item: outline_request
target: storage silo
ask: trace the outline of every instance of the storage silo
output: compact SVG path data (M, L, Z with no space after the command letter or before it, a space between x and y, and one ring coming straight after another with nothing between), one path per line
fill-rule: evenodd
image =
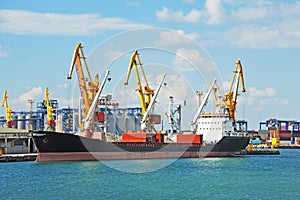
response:
M106 121L107 119L106 125L106 129L108 133L115 133L116 127L116 120L114 115L113 112L107 112Z
M55 126L55 130L60 132L63 131L62 128L62 115L60 112L58 115L57 113L57 118Z
M126 111L125 115L126 125L126 129L128 130L135 131L136 127L135 126L135 117L133 113Z
M17 128L20 129L25 129L25 114L18 114L17 117Z
M127 131L125 127L126 124L125 123L126 121L125 120L124 113L120 111L117 111L116 115L115 113L116 117L116 129L118 134L121 135L122 133Z
M13 121L16 122L18 118L18 116L17 115L13 115L12 118ZM12 129L13 128L17 129L15 128L17 128L17 123L13 123Z
M134 114L135 118L135 128L136 132L137 130L141 130L141 126L142 114L140 113L136 113Z
M72 127L73 125L72 130L74 133L77 129L78 131L79 117L79 113L74 111L73 112L73 122Z

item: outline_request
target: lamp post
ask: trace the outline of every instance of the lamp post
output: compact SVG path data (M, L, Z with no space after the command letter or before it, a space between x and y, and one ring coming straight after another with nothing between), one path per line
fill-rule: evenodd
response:
M200 107L201 104L201 97L202 97L204 93L202 92L196 91L196 94L198 98L198 103Z
M33 126L32 128L32 105L35 101L31 99L28 99L28 103L30 104L30 127L29 125L30 128L28 129L32 130Z
M296 124L294 121L290 121L292 122L289 122L289 124L291 127L291 138L290 143L292 146L295 142L293 135L294 128Z

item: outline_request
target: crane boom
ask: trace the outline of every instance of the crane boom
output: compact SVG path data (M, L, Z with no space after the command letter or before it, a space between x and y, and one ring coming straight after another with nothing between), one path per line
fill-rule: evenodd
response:
M6 113L6 125L7 127L11 127L15 124L14 123L12 119L12 115L11 115L13 111L12 110L9 106L8 97L7 91L5 91L3 97L2 103L2 107L5 107Z
M128 71L125 82L123 83L128 86L128 82L133 66L135 70L136 77L137 87L138 85L137 91L139 92L140 102L142 110L142 115L144 115L151 101L151 98L154 94L154 90L152 90L149 86L148 82L146 78L138 52L139 51L134 51L130 59L128 70ZM140 68L140 71L141 69L144 80L145 84L144 89L142 86L139 73L138 66L139 64ZM136 60L137 58L137 62Z
M89 110L90 106L90 101L88 97L88 94L86 85L85 78L82 66L81 59L82 57L85 61L84 57L85 59L84 55L82 56L80 56L80 51L82 54L82 47L80 42L75 48L74 51L70 69L68 76L67 74L67 79L72 79L72 73L75 66L76 68L77 75L78 79L78 82L81 94L81 96L83 100L84 107L83 110L83 114L86 115L86 112Z
M147 128L147 124L146 124L148 116L149 118L150 111L151 111L153 107L159 92L164 81L166 76L166 73L164 73L163 77L160 84L159 85L154 94L153 98L152 98L150 103L141 121L141 129L144 130Z
M84 64L86 67L87 73L88 71L89 80L91 80L91 75L89 70L87 66L86 57L85 58L82 48L83 50L83 45L82 47L81 43L78 43L74 50L73 56L72 58L70 70L68 76L67 74L67 79L72 79L72 74L76 61L78 61L77 58L78 57L83 59L84 60ZM81 57L80 55L81 53Z
M202 111L208 100L208 99L216 84L216 79L214 79L211 84L211 85L208 90L204 97L204 98L201 102L200 106L199 106L195 115L192 122L191 121L191 125L195 125L200 115L200 114Z
M50 98L49 97L49 91L47 86L45 90L44 101L44 105L46 106L47 112L47 128L46 130L54 131L55 127L55 121L53 117L53 109Z
M242 86L241 92L246 92L244 81L242 66L240 60L237 60L235 64L236 64L236 69L232 72L234 73L233 76L229 92L225 95L226 99L226 107L229 111L229 114L232 119L233 119L233 123L235 124L235 116L237 100L239 85L240 81Z
M107 80L110 73L110 72L111 71L107 70L103 81L94 99L86 116L84 122L84 129L88 129L90 126L94 110L95 110L96 104L97 103L100 96L102 92Z
M67 76L67 79L72 79L72 75L74 68L76 61L77 63L77 58L79 54L79 48L81 47L81 43L78 43L74 50L72 59L71 64L71 66L69 72Z
M152 98L150 103L144 115L143 116L141 123L141 129L144 130L146 129L147 125L146 123L149 116L150 112L151 111L153 107L159 92L162 85L165 80L166 76L166 72L163 76L162 80L161 81L154 94L153 98Z
M89 69L87 65L86 58L84 55L83 50L83 46L79 43L78 43L74 50L74 51L69 72L67 76L67 79L72 79L72 74L74 70L74 66L76 68L78 83L81 95L83 102L83 107L82 112L83 118L85 118L93 100L95 95L99 89L99 78L97 73L95 77L93 82L91 76ZM83 63L85 67L88 77L87 83L86 84L86 79L84 73L83 66L81 61L83 58Z

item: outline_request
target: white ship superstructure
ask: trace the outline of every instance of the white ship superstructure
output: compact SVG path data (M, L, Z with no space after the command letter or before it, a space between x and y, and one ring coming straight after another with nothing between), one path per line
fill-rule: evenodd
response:
M223 136L237 135L235 134L234 128L232 124L232 120L230 118L228 114L218 113L202 113L200 118L198 119L197 124L196 134L202 134L203 136L203 142L206 143L215 143L220 140L221 140Z

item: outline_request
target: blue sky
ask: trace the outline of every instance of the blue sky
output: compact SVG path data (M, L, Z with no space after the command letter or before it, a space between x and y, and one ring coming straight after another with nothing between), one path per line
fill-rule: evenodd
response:
M271 118L300 120L298 105L300 94L298 85L300 71L299 67L300 43L300 1L274 1L262 0L258 1L236 0L208 0L204 1L190 0L166 1L162 0L144 1L123 0L115 1L98 1L94 0L80 1L75 0L71 1L46 0L42 1L32 0L23 1L13 0L1 0L0 5L0 57L1 79L0 92L8 91L11 108L16 111L29 110L29 105L26 101L31 98L42 102L45 87L49 87L51 97L60 100L60 107L66 106L70 100L66 90L66 76L69 70L73 50L78 42L82 42L85 47L84 51L87 56L100 44L117 34L145 27L155 27L173 30L194 40L203 47L215 64L223 80L222 84L226 90L230 81L236 60L240 57L244 70L245 83L247 92L239 98L237 118L248 120L250 128L257 129L259 122ZM124 70L127 70L128 61L124 61ZM0 115L5 115L2 107ZM181 52L188 49L180 48Z

